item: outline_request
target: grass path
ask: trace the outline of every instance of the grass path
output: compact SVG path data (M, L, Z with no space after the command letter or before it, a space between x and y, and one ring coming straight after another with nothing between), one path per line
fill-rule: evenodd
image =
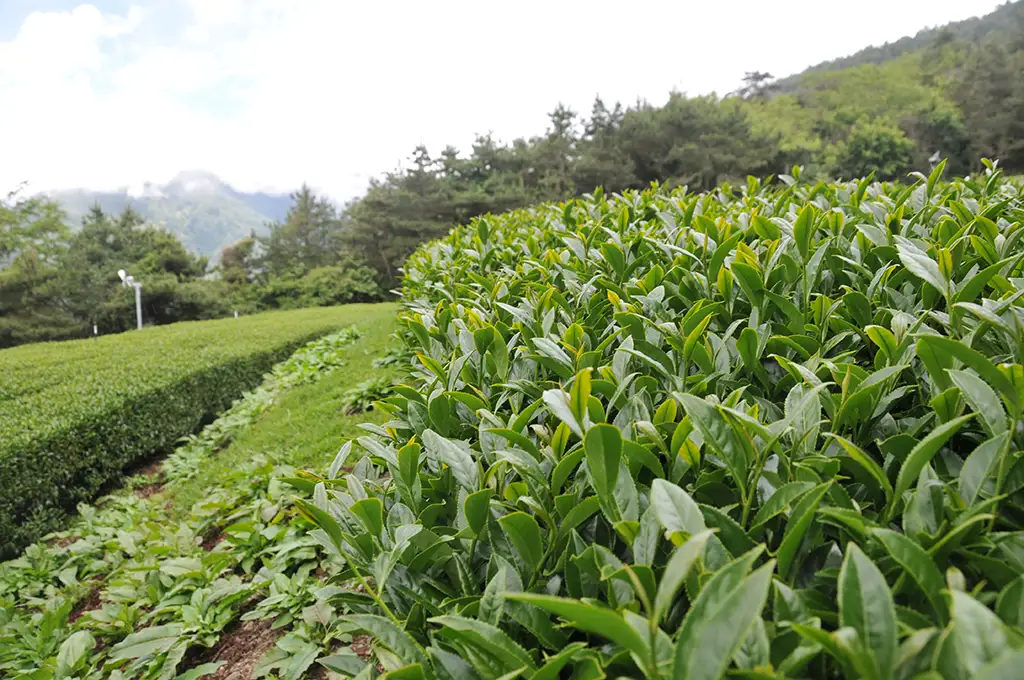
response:
M359 424L367 422L380 423L385 420L383 414L371 411L349 416L344 415L342 405L345 392L363 381L391 375L391 370L374 368L373 361L386 351L389 337L396 330L395 317L397 305L381 305L387 308L387 314L374 314L363 323L356 324L363 333L362 337L346 349L346 363L314 383L293 388L256 423L237 438L194 477L166 496L177 512L188 511L210 488L219 486L243 464L257 457L270 455L275 461L301 469L320 470L330 464L342 440L356 436L360 433Z

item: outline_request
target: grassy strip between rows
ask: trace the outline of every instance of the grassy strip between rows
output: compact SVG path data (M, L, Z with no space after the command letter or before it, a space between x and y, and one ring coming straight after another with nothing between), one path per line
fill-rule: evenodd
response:
M156 478L133 478L126 491L103 499L98 506L80 506L81 517L71 528L27 549L20 558L0 565L0 676L35 680L229 677L232 672L269 678L302 678L318 655L351 638L318 623L315 593L319 583L312 572L335 572L313 540L305 536L309 526L292 510L289 489L275 478L295 476L294 463L325 470L336 453L338 440L357 435L361 423L382 423L386 416L376 410L348 417L340 415L356 396L351 389L374 375L387 379L387 369L374 369L371 364L380 355L394 327L394 306L384 305L360 312L359 334L344 331L310 344L274 369L264 382L168 459L179 459ZM184 461L200 465L190 471Z
M304 342L374 312L370 305L260 314L236 319L176 324L96 339L26 346L0 351L0 556L10 556L16 548L58 526L75 504L92 499L103 486L118 479L126 467L156 453L170 450L177 439L197 430L204 420L225 409L245 390L255 386L266 371Z
M694 195L683 188L585 199L482 219L421 250L405 264L405 342L416 378L381 406L392 415L385 425L343 447L341 473L306 482L313 498L297 504L321 528L310 535L332 553L341 572L320 591L323 605L353 611L332 621L335 627L374 635L373 657L364 663L345 655L324 662L362 679L375 677L378 665L402 680L612 678L692 680L810 678L860 680L998 680L1022 677L1024 645L1024 195L989 162L987 173L941 182L942 167L902 184L800 182L798 174Z

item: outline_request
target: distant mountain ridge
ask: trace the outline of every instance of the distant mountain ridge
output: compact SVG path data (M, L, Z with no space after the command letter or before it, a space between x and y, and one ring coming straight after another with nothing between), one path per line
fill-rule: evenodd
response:
M217 257L222 249L254 232L260 234L267 233L266 223L284 219L291 204L289 195L238 191L212 173L201 171L189 171L180 173L163 185L149 183L116 191L65 190L48 192L49 196L60 203L67 213L72 228L80 226L82 218L95 203L106 212L116 215L129 205L152 223L163 227L180 238L184 245L192 251L212 257Z

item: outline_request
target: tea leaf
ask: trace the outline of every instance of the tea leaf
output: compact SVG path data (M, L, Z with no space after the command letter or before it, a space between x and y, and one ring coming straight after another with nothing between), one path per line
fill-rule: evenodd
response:
M897 634L895 606L888 584L880 571L855 543L849 543L839 574L838 589L839 621L841 626L847 626L856 631L870 658L875 677L886 679L891 677L896 663L897 647Z

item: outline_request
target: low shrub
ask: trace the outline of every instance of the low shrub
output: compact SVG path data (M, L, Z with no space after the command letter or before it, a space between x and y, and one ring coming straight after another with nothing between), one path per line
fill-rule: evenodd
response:
M339 655L322 661L343 674L374 678L378 665L402 678L702 678L993 679L1019 676L1024 636L1024 308L1022 194L990 164L983 175L942 184L941 168L909 185L857 182L807 184L794 175L696 194L681 189L594 197L476 221L423 248L406 263L404 325L415 378L381 403L389 422L343 447L328 476L306 483L313 498L298 505L320 528L312 533L343 569L321 595L353 613L337 620L337 630L372 634L373 658Z
M262 284L254 284L248 289L240 289L240 294L251 298L253 303L264 309L310 307L381 301L385 297L375 279L373 271L366 266L355 261L346 260L342 264L315 268L301 276L280 276Z
M316 309L158 327L95 339L31 345L0 351L0 555L9 555L22 544L51 530L79 502L91 499L104 485L119 478L126 466L171 447L181 437L197 430L205 421L226 408L245 390L257 385L265 372L303 343L341 325L333 309Z
M375 403L389 395L393 392L391 379L385 377L365 381L358 384L344 392L341 397L342 412L346 415L351 415L372 410Z

